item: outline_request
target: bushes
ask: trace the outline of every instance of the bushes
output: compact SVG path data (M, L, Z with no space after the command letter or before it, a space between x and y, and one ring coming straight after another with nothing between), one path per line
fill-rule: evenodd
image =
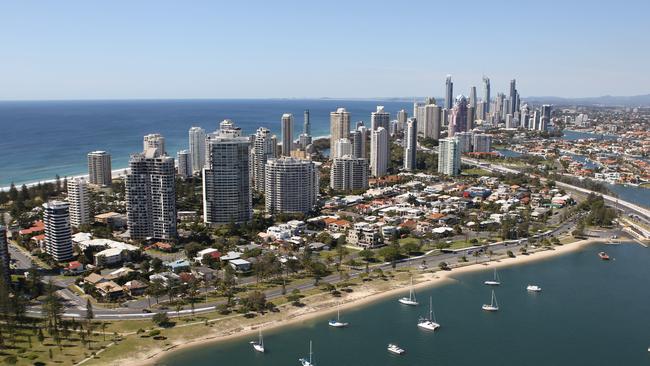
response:
M510 258L515 258L515 256L513 252L509 250L507 252L507 256Z

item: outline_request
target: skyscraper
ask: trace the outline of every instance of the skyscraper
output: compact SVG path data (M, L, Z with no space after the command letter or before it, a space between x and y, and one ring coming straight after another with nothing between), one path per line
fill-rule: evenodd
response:
M520 109L520 123L521 127L531 130L530 121L530 110L527 104L524 104Z
M203 196L204 222L208 224L219 225L231 223L241 223L249 221L252 216L251 193L249 159L249 138L241 136L241 131L231 121L220 124L220 130L207 136L207 150L208 162L203 172Z
M58 262L67 261L73 259L73 247L71 237L71 230L69 214L69 204L61 201L52 201L43 204L44 210L45 242L45 252L50 255Z
M367 147L368 131L365 126L359 126L351 135L353 148L352 155L355 158L362 158L367 159Z
M453 104L453 84L451 75L447 75L446 81L445 108L449 109L450 110L452 108Z
M348 138L350 127L350 113L344 108L338 108L337 111L330 113L330 139L331 157L336 157L337 153L335 143L338 140L342 138Z
M455 134L454 137L458 140L458 144L459 152L461 155L468 152L472 151L471 143L472 144L473 133L471 132L462 131Z
M282 156L290 156L293 145L293 115L288 113L283 114L281 119L282 133Z
M265 169L265 207L267 212L275 214L280 213L307 213L313 209L316 204L319 185L319 179L318 170L314 162L307 160L303 160L287 157L283 157L278 159L268 159Z
M491 150L491 135L487 134L474 134L472 139L472 146L473 152L490 152Z
M303 133L303 134L311 136L310 114L310 111L305 109L304 114Z
M335 150L337 155L332 157L334 158L343 157L341 156L348 155L352 155L353 153L353 149L352 142L347 138L341 138L335 142Z
M383 127L379 127L375 130L371 131L371 160L370 164L373 176L380 177L386 175L388 166L388 131Z
M204 129L200 127L191 127L189 130L189 151L191 162L191 167L192 173L200 173L203 168L205 164L205 159L206 133Z
M458 139L454 138L446 138L440 140L439 144L438 165L438 172L445 175L452 176L458 175L460 172L460 163L461 163Z
M416 169L416 161L417 139L417 119L411 118L406 122L405 139L404 162L404 169L408 171L412 171Z
M487 76L483 76L483 91L484 93L483 98L483 102L485 102L486 103L485 108L485 114L487 115L490 111L490 105L491 101L490 99L491 97L490 92L491 94L490 85L490 80Z
M368 189L368 164L367 160L359 158L354 158L350 156L345 156L333 160L330 172L330 186L333 190L338 191L349 192Z
M67 185L69 207L70 219L70 224L78 229L82 225L90 223L90 212L89 195L87 181L83 178L72 178Z
M408 112L403 109L397 112L397 114L398 130L401 131L405 129L408 118Z
M551 115L552 109L551 111L552 106L548 104L544 104L541 108L541 114L539 130L542 131L547 131L551 120Z
M0 265L2 268L5 277L5 281L9 282L10 278L10 255L8 245L7 235L7 231L6 227L0 224Z
M517 96L516 81L517 80L513 79L510 81L509 108L510 106L508 114L509 113L514 115L517 105Z
M476 110L473 106L468 106L467 111L466 131L471 131L474 127L474 122L476 118Z
M268 159L275 157L275 150L274 141L272 138L270 130L263 127L257 129L256 133L253 137L253 144L250 155L251 155L251 174L255 189L260 192L263 192L265 188L264 178L265 174L265 165Z
M456 99L454 106L451 110L449 123L448 134L449 137L453 137L455 133L460 132L467 131L467 122L468 118L467 105L467 100L463 95L459 95Z
M112 177L111 156L105 151L94 151L87 154L88 163L89 181L90 184L106 187L111 185L112 181Z
M143 141L143 151L147 151L150 147L158 150L157 154L161 156L166 154L165 144L165 140L163 136L157 133L153 134L149 134L144 136Z
M189 150L181 150L177 152L177 165L178 175L184 179L192 176L193 174L192 166L191 157Z
M377 106L376 111L371 113L371 129L372 131L376 130L382 126L387 132L389 130L390 118L390 114L384 110L384 106Z
M151 238L165 240L176 238L176 210L175 171L174 158L167 156L161 156L157 147L149 146L144 152L131 155L129 162L130 170L126 177L125 185L126 191L127 221L130 238L137 240Z
M475 110L477 106L477 95L476 86L472 86L470 89L469 102L469 106L474 108Z

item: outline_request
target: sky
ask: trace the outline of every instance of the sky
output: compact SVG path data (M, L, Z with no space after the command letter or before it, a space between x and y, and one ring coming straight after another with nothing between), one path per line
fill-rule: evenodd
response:
M470 85L480 86L482 75L490 76L493 94L507 90L509 80L515 78L522 96L584 97L606 95L634 95L650 93L650 25L648 0L590 1L577 0L511 1L499 0L467 1L366 1L362 0L290 1L169 1L161 0L99 1L77 0L56 1L0 0L0 100L176 98L348 98L444 95L445 75L452 74L456 93L468 94Z

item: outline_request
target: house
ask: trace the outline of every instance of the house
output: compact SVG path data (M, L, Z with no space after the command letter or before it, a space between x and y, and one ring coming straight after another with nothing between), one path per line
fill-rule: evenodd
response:
M201 280L205 282L208 282L213 280L217 274L217 271L207 267L197 267L192 269L192 273L195 277L196 278Z
M83 282L91 285L94 286L100 283L109 281L107 279L101 275L96 273L91 273L91 274L85 277Z
M186 270L190 268L190 262L186 259L178 259L178 260L171 262L164 262L163 265L168 268L174 272L178 272L184 270Z
M39 220L34 223L32 227L24 229L21 229L19 232L20 235L32 235L36 234L43 233L45 229L45 226L43 221Z
M251 262L248 261L243 259L233 259L229 261L229 265L236 271L242 273L248 272L251 270L252 266Z
M154 274L149 276L149 281L152 282L157 281L157 280L161 281L164 286L167 287L172 283L176 283L176 282L180 281L180 277L176 274L172 272L164 272L162 273Z
M95 287L103 298L113 300L118 298L124 295L124 289L116 283L112 281L108 281L104 282L98 283Z
M217 261L221 258L221 253L216 249L212 248L209 248L199 251L194 259L194 261L204 264L203 261L206 255L210 256L213 260Z
M122 277L126 276L130 273L134 272L134 270L130 268L127 267L123 267L113 271L106 275L104 277L109 280L115 280Z
M64 268L64 272L65 274L74 275L79 274L84 272L84 266L81 262L77 261L73 261L68 263L68 265Z
M230 261L232 260L239 259L243 253L239 252L229 251L226 255L222 255L220 258L221 261Z
M126 215L114 212L109 212L100 214L94 216L95 222L101 223L108 226L112 228L118 229L122 228L126 226L127 220Z
M308 246L307 246L310 250L315 251L329 250L330 248L329 246L323 243L319 242L315 242L308 244Z
M128 294L130 296L142 296L148 287L149 286L137 280L133 280L125 283L123 287L124 292Z

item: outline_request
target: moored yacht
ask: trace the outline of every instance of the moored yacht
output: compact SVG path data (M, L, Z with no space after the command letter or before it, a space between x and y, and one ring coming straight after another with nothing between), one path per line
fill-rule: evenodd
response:
M338 318L329 320L328 325L332 327L339 328L343 328L348 326L350 324L347 322L341 322L340 319L340 310L337 310L337 317Z
M430 296L430 307L429 318L420 318L417 325L421 328L427 330L435 331L436 329L440 327L440 323L439 325L435 320L432 304L432 299Z
M301 366L315 366L312 362L312 342L310 339L310 346L309 357L308 361L306 358L300 358L299 361L301 364Z
M401 355L406 352L405 351L405 350L399 347L398 345L392 343L388 345L387 350L392 353L394 354Z
M412 306L416 306L420 304L416 300L414 289L413 291L413 279L411 276L411 285L409 293L409 297L403 297L398 300L401 304Z
M494 290L492 290L491 304L484 304L482 307L482 309L486 311L495 312L499 310L499 308L498 304Z
M542 290L543 289L539 286L535 285L528 285L526 289L530 292L541 292Z
M494 279L485 281L484 282L485 285L498 286L501 284L500 280L497 273L496 268L494 270Z
M254 350L261 353L264 353L265 351L262 334L261 329L260 327L259 334L259 338L257 342L253 341L250 342L250 343L253 347Z

